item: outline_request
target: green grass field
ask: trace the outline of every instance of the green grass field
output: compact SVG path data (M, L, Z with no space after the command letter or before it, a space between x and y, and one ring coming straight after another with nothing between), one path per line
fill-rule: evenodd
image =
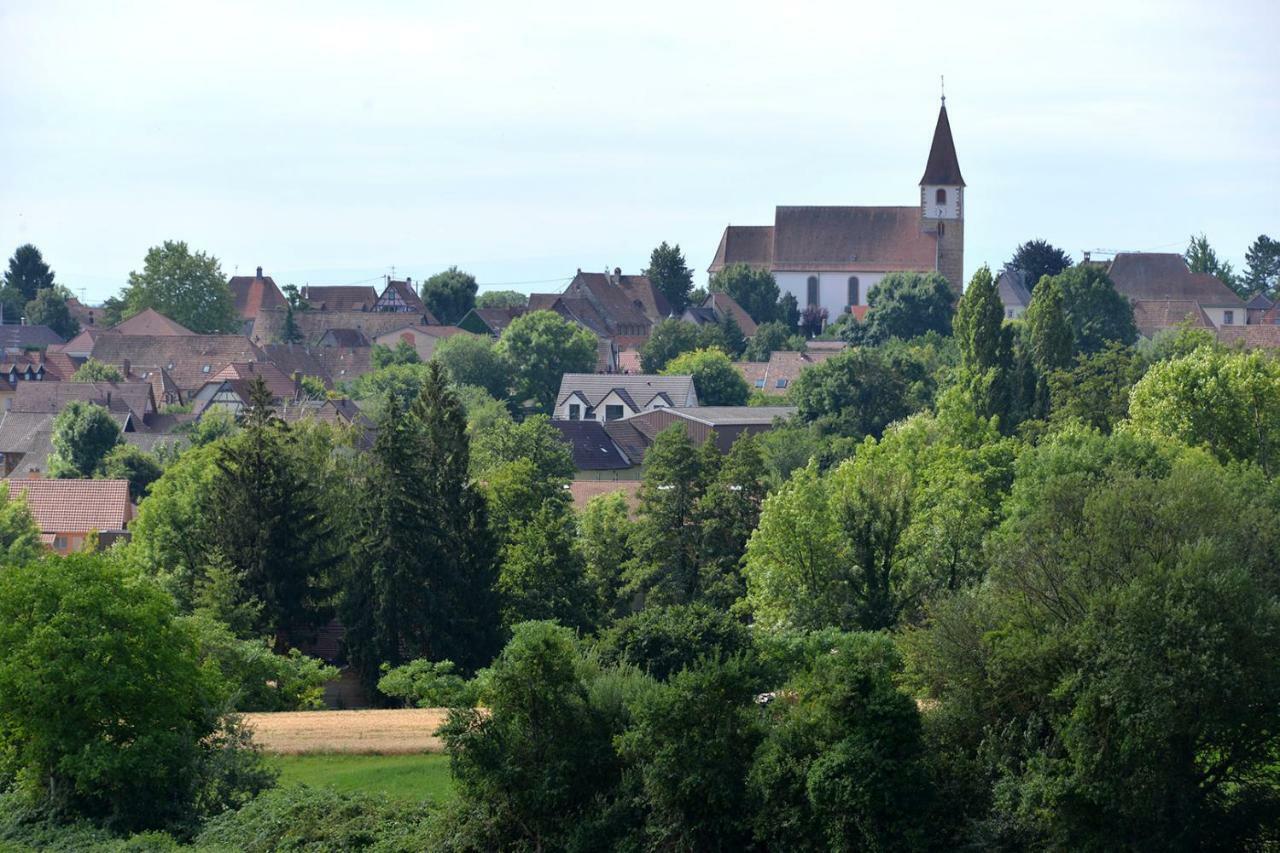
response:
M330 787L343 792L357 791L391 796L400 799L430 799L443 802L454 795L448 755L435 754L387 755L334 754L274 755L270 760L280 771L280 786L306 784L313 787Z

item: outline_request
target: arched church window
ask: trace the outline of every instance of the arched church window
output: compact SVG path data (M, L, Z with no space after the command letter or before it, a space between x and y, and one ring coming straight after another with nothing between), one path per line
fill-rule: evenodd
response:
M809 276L807 280L807 305L812 306L818 305L819 301L819 280L817 276Z
M848 277L847 300L849 306L859 305L859 279L855 276Z
M945 205L947 201L946 189L940 188L936 190L936 204Z

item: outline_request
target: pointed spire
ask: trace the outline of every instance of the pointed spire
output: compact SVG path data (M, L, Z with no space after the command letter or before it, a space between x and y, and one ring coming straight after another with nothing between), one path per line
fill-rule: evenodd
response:
M952 185L965 186L959 167L947 113L944 94L924 175L920 181L920 185Z

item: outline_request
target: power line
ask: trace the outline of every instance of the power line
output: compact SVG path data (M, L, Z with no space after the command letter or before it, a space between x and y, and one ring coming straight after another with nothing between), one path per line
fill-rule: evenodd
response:
M551 279L503 282L493 283L494 282L478 283L477 287L499 287L536 284L561 283L571 281L573 276Z

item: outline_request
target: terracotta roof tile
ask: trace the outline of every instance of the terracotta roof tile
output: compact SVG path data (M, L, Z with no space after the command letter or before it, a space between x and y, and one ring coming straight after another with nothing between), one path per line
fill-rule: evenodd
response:
M633 512L638 504L638 492L641 485L641 480L574 480L569 485L569 490L575 509L583 510L592 498L602 495L619 493L623 495Z
M936 263L936 235L921 231L919 207L805 207L778 207L775 215L773 267L778 270L831 271L902 270L933 270Z
M1181 300L1198 302L1202 307L1244 308L1244 304L1237 294L1212 275L1191 273L1182 256L1174 253L1119 253L1109 265L1108 274L1119 292L1132 300Z
M191 335L196 333L151 308L147 308L111 328L110 330L124 335Z
M190 335L134 336L109 332L98 337L94 344L92 357L105 363L120 366L127 360L133 373L166 370L174 384L185 394L200 388L213 373L229 363L262 360L262 352L242 335Z
M262 309L283 309L288 305L287 300L275 283L271 276L261 276L261 268L258 268L257 276L235 276L230 279L229 284L238 314L245 320L254 320Z
M127 480L96 480L30 479L31 480L8 480L11 499L24 494L37 525L42 533L81 533L93 530L102 531L125 529L132 516L132 505L130 500Z
M728 266L739 263L762 269L771 269L773 262L774 226L735 226L731 225L726 227L714 258L709 268L709 272L714 273Z
M353 286L304 286L301 290L301 297L313 306L313 310L349 312L365 312L373 310L378 300L379 295L374 287L365 285Z

